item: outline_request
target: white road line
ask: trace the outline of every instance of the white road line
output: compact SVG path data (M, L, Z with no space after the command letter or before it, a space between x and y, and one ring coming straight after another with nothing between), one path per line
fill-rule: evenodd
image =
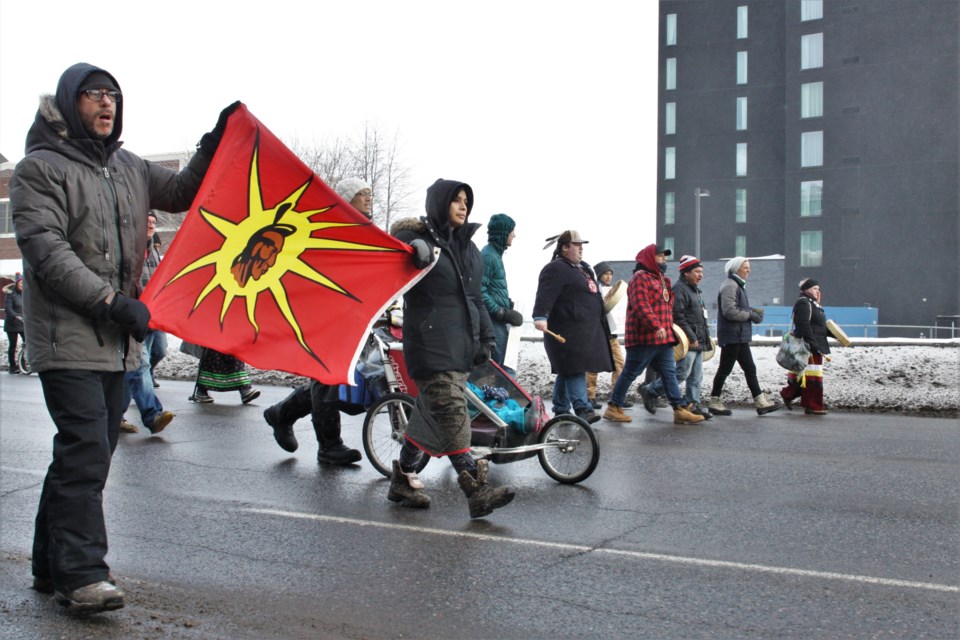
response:
M955 593L960 592L960 587L951 585L918 582L885 578L771 566L651 553L592 547L584 545L551 542L431 528L325 515L283 511L271 509L241 508L245 512L289 518L311 520L378 528L401 530L440 536L533 546L576 552L588 552L620 556L643 560L649 560L705 567L723 568L772 574L835 580L857 583Z

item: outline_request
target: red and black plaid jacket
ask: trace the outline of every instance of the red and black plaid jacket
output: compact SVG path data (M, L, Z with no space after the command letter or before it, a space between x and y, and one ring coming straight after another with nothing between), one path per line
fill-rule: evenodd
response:
M640 269L635 273L628 286L628 303L626 320L625 347L665 344L672 344L675 340L672 328L673 322L673 294L670 279L659 275ZM658 338L656 334L661 327L667 332L663 338ZM664 289L669 292L668 299L664 299Z

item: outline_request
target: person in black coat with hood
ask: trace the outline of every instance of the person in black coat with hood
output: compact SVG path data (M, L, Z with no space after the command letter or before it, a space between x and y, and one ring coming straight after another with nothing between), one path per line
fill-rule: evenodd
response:
M788 373L786 386L781 389L780 394L787 408L792 410L792 402L799 398L800 404L808 415L825 415L823 396L823 364L824 356L830 353L826 315L821 303L821 288L819 282L811 278L805 278L799 283L800 294L793 307L792 314L795 335L803 339L811 353L806 367L801 377L792 372Z
M495 339L491 321L482 297L483 260L471 237L481 225L467 222L473 206L473 193L469 184L440 178L427 190L426 215L418 220L400 221L391 230L397 238L412 245L423 242L432 249L436 259L432 269L404 295L403 349L407 367L418 389L418 395L406 432L399 459L394 461L388 499L406 506L425 509L430 502L416 473L422 455L448 456L458 475L458 482L468 498L471 518L482 517L512 501L515 492L509 487L494 488L486 483L487 461L474 461L470 453L470 417L464 393L468 376L473 367L490 359Z

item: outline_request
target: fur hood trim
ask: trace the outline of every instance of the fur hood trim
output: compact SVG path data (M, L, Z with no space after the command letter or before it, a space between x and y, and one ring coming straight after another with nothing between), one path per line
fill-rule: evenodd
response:
M420 219L412 216L398 219L391 226L389 232L391 235L395 236L402 231L412 231L419 234L425 233L427 230L426 224Z
M40 100L39 112L41 116L50 126L59 138L68 139L68 125L64 117L56 103L55 96L51 94L42 94Z

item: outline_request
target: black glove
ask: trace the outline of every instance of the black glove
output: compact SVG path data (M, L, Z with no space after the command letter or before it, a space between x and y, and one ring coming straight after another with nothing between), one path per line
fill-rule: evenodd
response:
M120 293L116 293L112 302L108 305L106 316L111 320L125 329L139 342L144 342L151 314L147 306L138 300L124 295Z
M491 342L481 343L481 347L474 357L474 366L482 365L492 358L493 352L495 348L495 343Z
M502 320L507 323L513 326L520 327L523 323L523 318L522 314L512 308L504 311Z
M424 240L419 238L414 240L409 244L414 250L412 255L415 268L424 269L433 262L434 258L433 252L429 244Z
M761 308L753 308L751 311L751 316L750 318L753 323L757 324L762 323L764 316L764 310Z
M230 115L242 105L239 100L234 102L221 111L219 118L213 130L203 135L197 146L198 149L211 156L214 154L220 142L226 126L227 121Z

